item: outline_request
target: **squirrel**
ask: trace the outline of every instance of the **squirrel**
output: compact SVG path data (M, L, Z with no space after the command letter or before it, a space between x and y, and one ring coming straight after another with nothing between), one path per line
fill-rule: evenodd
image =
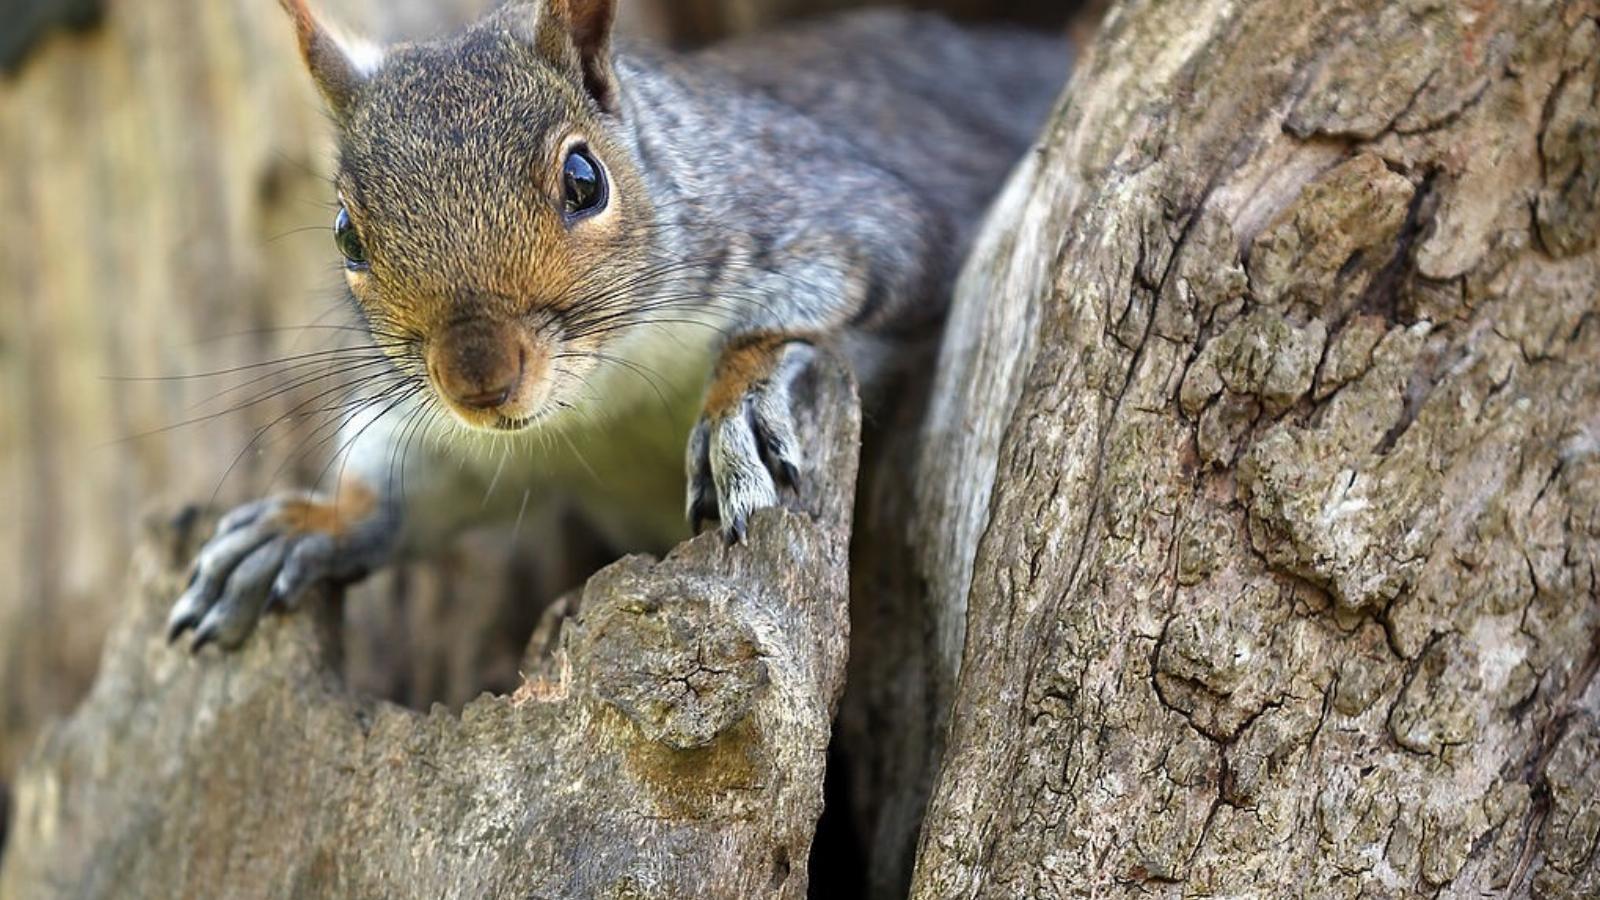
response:
M337 216L332 230L355 311L387 365L340 433L340 472L330 489L275 495L228 512L201 551L167 624L170 640L193 629L192 646L238 647L267 609L288 606L314 583L348 583L481 519L518 511L505 479L544 493L572 491L620 546L666 545L682 536L685 509L693 532L711 520L736 544L755 511L778 504L779 490L804 478L805 455L790 414L790 388L821 347L839 350L865 385L918 336L936 336L959 265L990 201L1042 125L1071 68L1067 38L1004 26L960 26L934 14L884 10L844 14L682 53L612 41L617 0L512 0L455 35L383 48L344 36L299 0L284 0L302 55L337 130Z

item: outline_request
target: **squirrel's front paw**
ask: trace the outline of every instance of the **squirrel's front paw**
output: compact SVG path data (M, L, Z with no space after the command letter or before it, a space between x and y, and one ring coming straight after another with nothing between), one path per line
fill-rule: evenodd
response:
M264 612L278 605L288 605L305 589L320 582L353 582L384 563L392 551L399 526L392 511L384 508L371 492L346 485L337 502L307 493L277 496L241 506L226 515L199 554L188 587L174 605L168 621L168 641L194 629L193 650L213 642L231 650L242 644Z
M797 486L803 461L792 413L790 389L795 379L811 361L815 352L809 343L780 336L755 335L732 342L722 353L709 389L703 413L690 436L687 459L688 477L687 514L696 533L704 521L717 519L729 543L743 539L751 515L755 510L778 505L777 485Z

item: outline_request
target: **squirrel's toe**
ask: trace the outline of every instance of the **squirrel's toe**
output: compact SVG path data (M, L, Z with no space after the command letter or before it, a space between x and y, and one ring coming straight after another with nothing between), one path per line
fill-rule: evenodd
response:
M727 367L747 379L733 387L733 402L726 402L726 384L709 392L718 402L707 402L707 414L691 431L688 452L688 517L697 533L702 520L717 519L729 544L742 541L753 512L778 505L778 487L798 488L805 461L794 419L789 387L817 354L805 340L767 345L759 366ZM749 379L751 369L764 375Z
M173 607L166 624L169 643L193 630L193 651L213 643L229 650L241 645L267 610L289 605L309 587L323 581L352 582L387 559L395 530L392 516L373 516L335 533L321 529L321 521L338 522L337 516L316 514L322 502L302 493L249 503L229 513L220 522L214 535L200 551L190 582Z
M720 522L723 535L731 544L743 541L750 518L757 510L779 505L778 486L797 490L803 467L803 453L792 413L790 385L815 355L811 346L802 342L789 342L776 349L767 375L748 384L735 403L717 405L718 414L704 416L691 433L688 450L688 483L687 514L696 533L701 522L715 518Z

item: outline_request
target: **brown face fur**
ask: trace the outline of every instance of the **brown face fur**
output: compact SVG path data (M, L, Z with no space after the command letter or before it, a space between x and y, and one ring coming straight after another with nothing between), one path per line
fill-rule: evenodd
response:
M338 191L367 254L367 266L346 269L349 286L375 338L404 371L427 378L434 394L465 424L480 429L516 430L566 405L617 330L597 325L626 310L627 296L612 289L648 268L651 209L632 155L615 137L619 124L600 104L607 101L563 23L511 10L447 41L393 48L335 115L340 125ZM585 146L603 169L608 198L602 210L575 219L564 212L563 163L576 146Z

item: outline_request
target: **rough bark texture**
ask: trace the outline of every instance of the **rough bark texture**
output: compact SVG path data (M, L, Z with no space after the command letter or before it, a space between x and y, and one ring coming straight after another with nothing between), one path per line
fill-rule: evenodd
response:
M1592 2L1198 2L1175 16L1169 3L1120 3L1078 71L1043 152L1013 185L962 287L934 394L919 497L946 668L962 655L948 751L920 842L915 898L1111 895L1594 896L1600 891L1600 587L1600 189L1597 8Z
M427 715L363 698L339 683L336 630L326 616L281 616L236 656L190 655L164 644L162 622L193 542L167 532L141 556L139 591L110 639L95 690L69 721L50 732L22 777L0 898L346 897L805 897L810 844L822 803L823 765L846 656L848 543L859 436L858 408L848 376L831 364L817 373L802 417L820 471L796 502L807 514L781 510L758 514L745 545L730 548L714 533L684 545L660 563L632 556L596 574L578 598L557 606L530 661L531 677L511 696L484 695L456 715L439 707Z

